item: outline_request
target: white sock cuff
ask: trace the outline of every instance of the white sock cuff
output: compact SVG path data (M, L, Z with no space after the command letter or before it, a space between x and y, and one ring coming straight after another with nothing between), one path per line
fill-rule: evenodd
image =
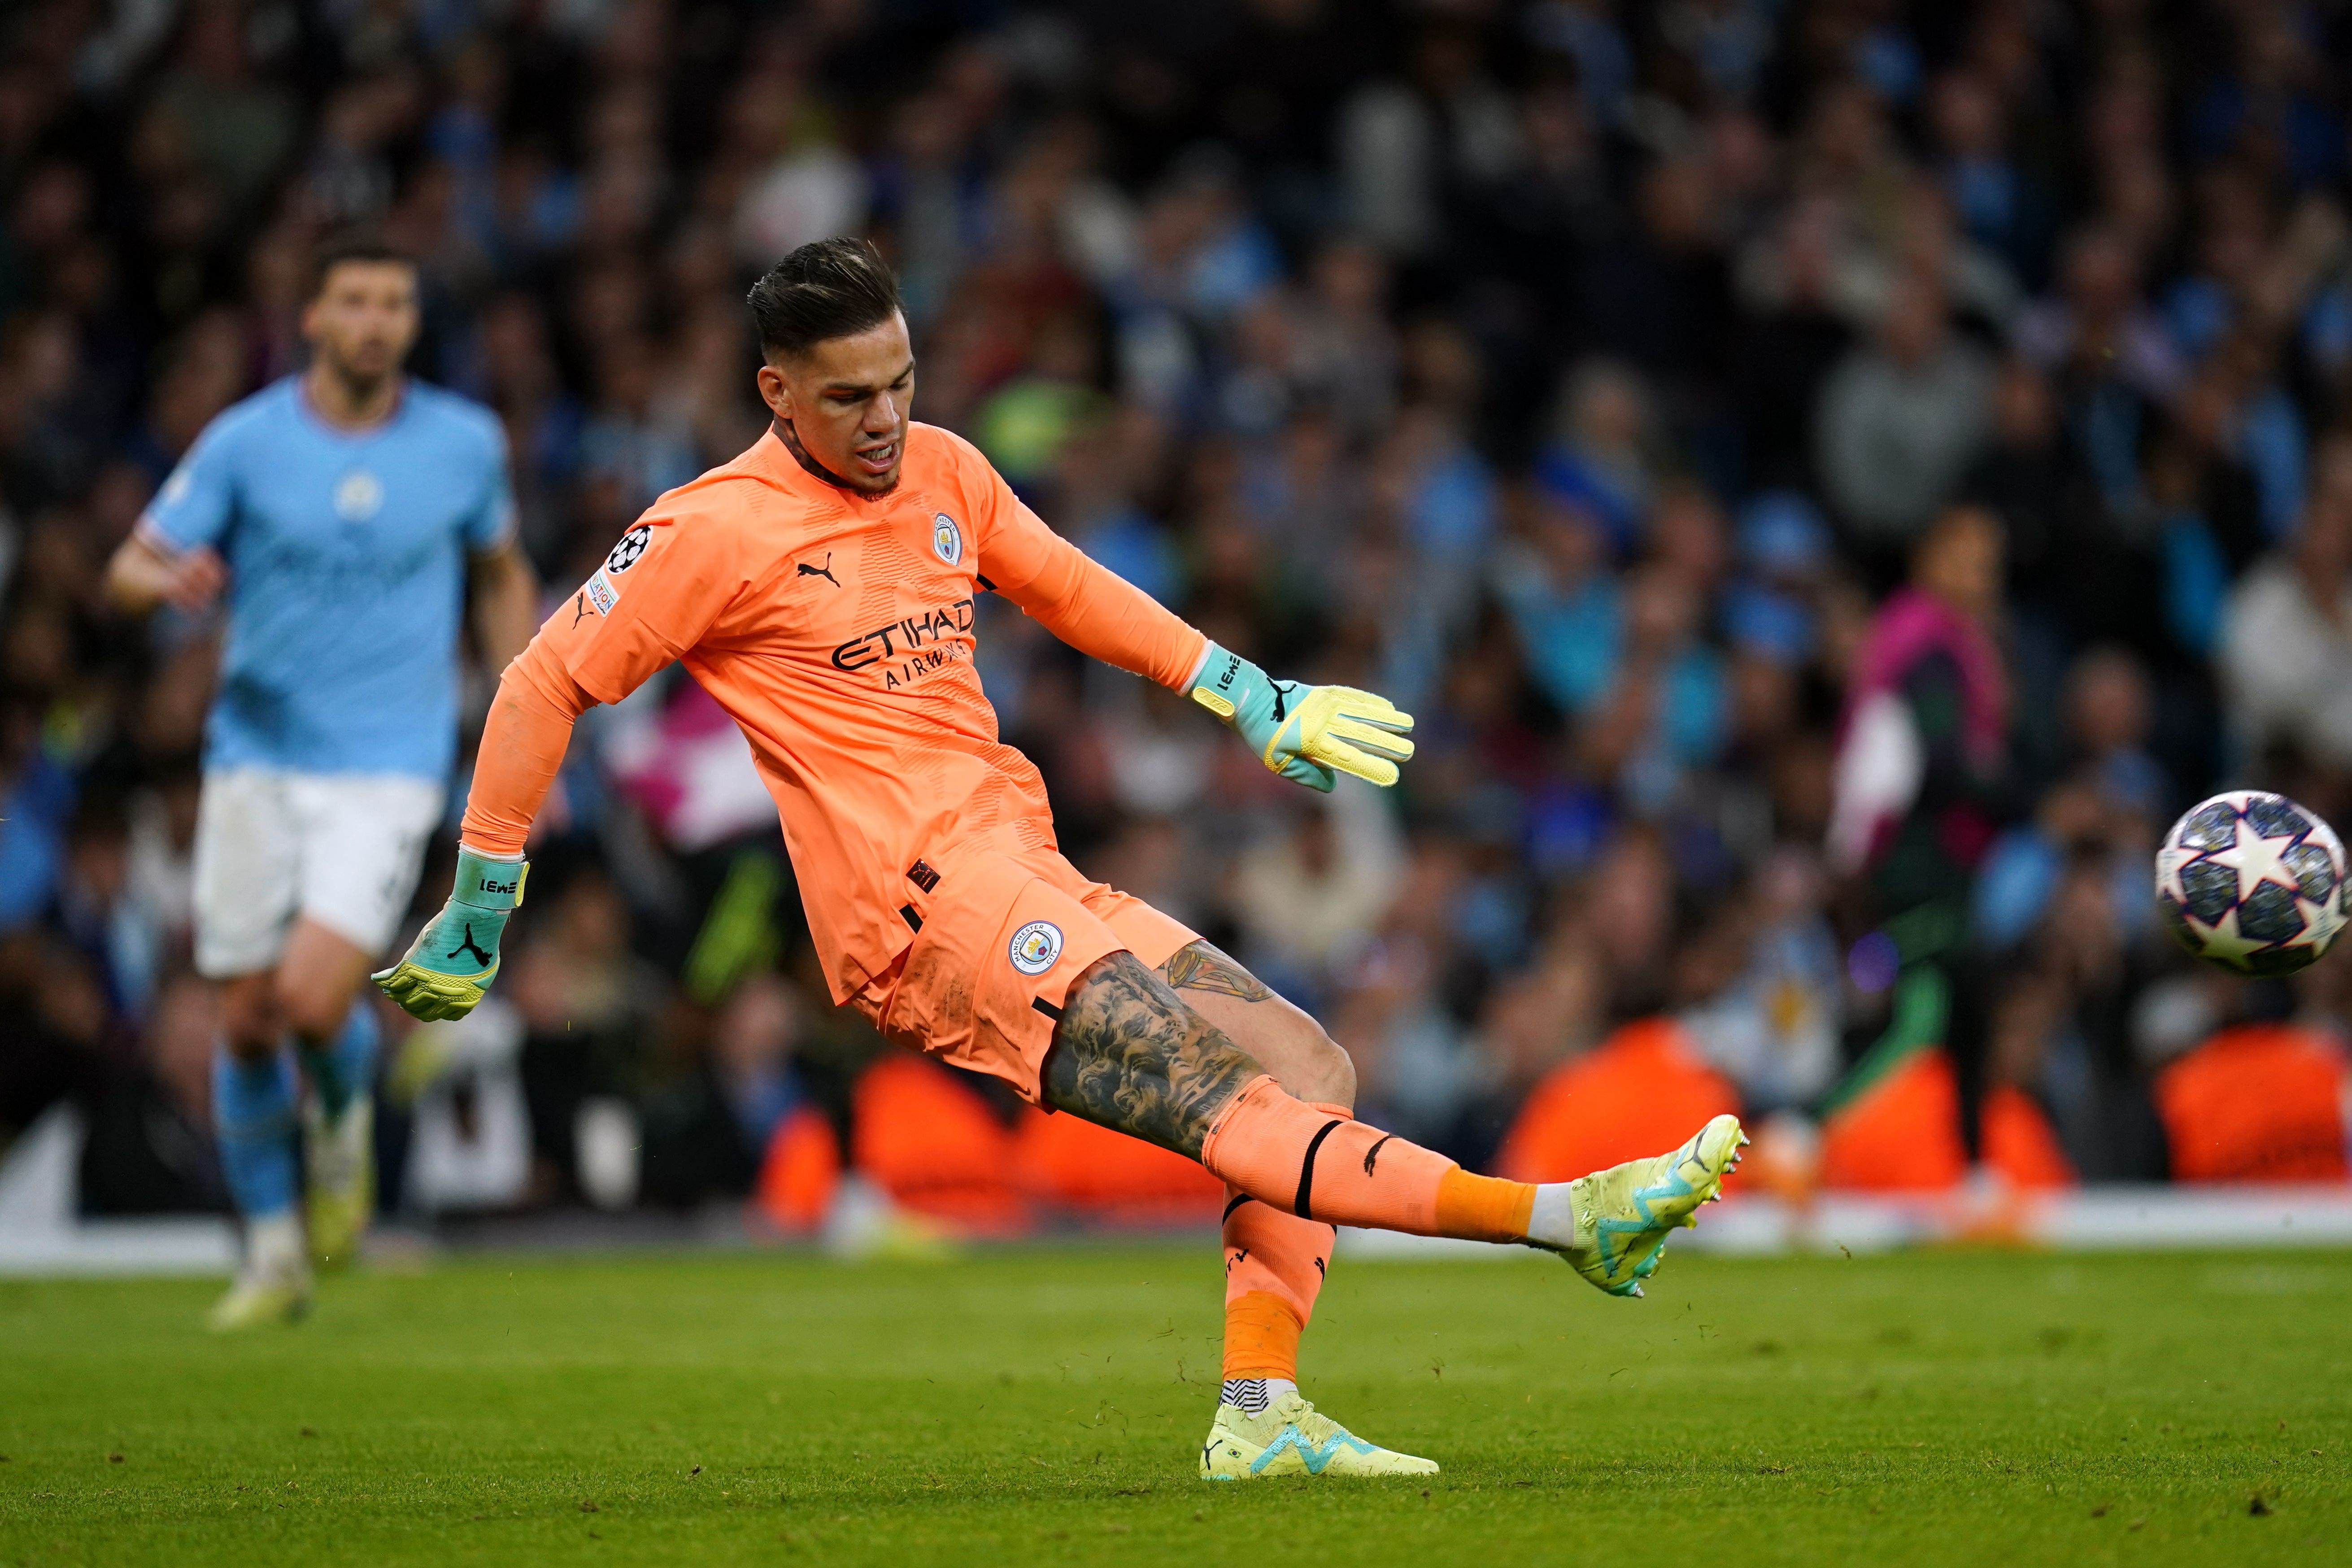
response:
M1575 1241L1576 1218L1571 1199L1571 1183L1552 1183L1538 1184L1528 1221L1528 1240L1553 1247L1566 1247Z
M1295 1380L1281 1378L1233 1378L1223 1380L1221 1391L1221 1403L1236 1406L1251 1416L1261 1415L1281 1398L1298 1390Z
M292 1211L246 1220L246 1248L247 1267L257 1274L281 1277L298 1274L306 1267L305 1237L299 1217Z

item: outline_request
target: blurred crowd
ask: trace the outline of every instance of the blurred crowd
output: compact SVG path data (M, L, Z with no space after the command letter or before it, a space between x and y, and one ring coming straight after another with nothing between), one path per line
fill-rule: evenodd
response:
M1419 716L1419 752L1397 792L1292 790L1175 697L1075 656L1000 602L983 611L979 661L1004 733L1045 770L1069 857L1190 923L1321 1018L1359 1064L1364 1115L1482 1168L1572 1174L1664 1113L1723 1101L1769 1123L1789 1180L1929 1187L1993 1166L2029 1184L2212 1175L2343 1178L2345 960L2263 985L2192 966L2152 919L2148 857L2175 814L2223 784L2263 784L2352 823L2352 7L2311 0L1211 0L1173 7L945 0L26 0L0 21L0 1139L65 1098L89 1118L82 1202L100 1212L219 1206L205 1102L211 998L187 970L190 842L217 624L173 613L131 625L104 608L100 568L206 420L299 363L307 258L324 235L366 224L420 258L427 320L413 370L491 405L509 436L524 542L551 594L568 592L647 502L760 435L743 286L784 250L835 232L873 235L900 270L920 362L917 416L968 434L1051 525L1214 637L1281 673L1375 688ZM822 994L771 806L730 723L677 671L585 722L548 816L496 1006L400 1038L383 1083L389 1202L420 1211L694 1203L758 1190L785 1214L844 1164L907 1187L877 1121L933 1095ZM1033 1112L971 1079L965 1093L1017 1148ZM454 840L446 833L419 896L437 903Z

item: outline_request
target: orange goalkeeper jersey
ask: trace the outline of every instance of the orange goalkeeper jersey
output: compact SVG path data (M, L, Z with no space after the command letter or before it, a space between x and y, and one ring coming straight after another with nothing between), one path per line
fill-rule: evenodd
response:
M887 495L866 497L809 475L772 430L735 460L661 498L614 547L602 567L544 624L527 662L552 654L590 698L615 702L672 660L679 660L742 728L780 814L816 946L835 1000L845 1001L890 967L909 942L908 884L947 875L976 849L1034 850L1055 844L1046 795L1034 764L999 740L997 721L973 665L975 605L981 593L999 591L1079 649L1180 689L1205 647L1202 635L1052 533L969 443L936 426L910 426L899 482ZM497 808L478 784L464 832L479 847Z

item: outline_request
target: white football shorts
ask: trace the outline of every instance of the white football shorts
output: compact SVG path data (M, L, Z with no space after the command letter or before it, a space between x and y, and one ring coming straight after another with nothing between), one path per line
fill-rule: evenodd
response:
M207 773L203 779L194 858L196 968L207 978L225 979L274 968L298 913L319 921L373 958L380 955L396 932L415 889L425 848L444 810L444 790L438 783L401 775L309 773L242 767Z

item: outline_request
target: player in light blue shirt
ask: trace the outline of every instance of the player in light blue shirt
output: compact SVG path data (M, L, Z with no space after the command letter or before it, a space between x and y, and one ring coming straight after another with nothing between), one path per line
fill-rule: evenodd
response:
M196 966L221 984L225 1041L215 1068L215 1115L225 1174L247 1225L247 1266L212 1318L224 1330L300 1316L310 1300L310 1257L340 1264L354 1250L372 1209L371 1096L376 1038L372 1006L353 997L406 910L453 761L459 679L459 628L470 576L485 661L501 669L535 631L537 586L516 542L503 431L488 410L401 374L418 327L415 266L394 250L361 243L328 252L302 321L313 363L218 416L167 480L109 569L116 602L135 614L165 600L198 611L226 591L227 625L218 691L207 722L195 859ZM306 1204L296 1205L297 1057L310 1081L302 1148L310 1167Z
M227 571L228 627L218 690L206 730L205 768L256 766L306 773L399 774L441 783L453 763L459 673L457 635L468 554L495 554L509 545L514 527L502 429L489 411L446 391L410 382L389 416L364 431L337 428L314 410L303 377L286 377L226 411L209 426L152 503L143 520L145 539L176 554L202 547L219 554Z

